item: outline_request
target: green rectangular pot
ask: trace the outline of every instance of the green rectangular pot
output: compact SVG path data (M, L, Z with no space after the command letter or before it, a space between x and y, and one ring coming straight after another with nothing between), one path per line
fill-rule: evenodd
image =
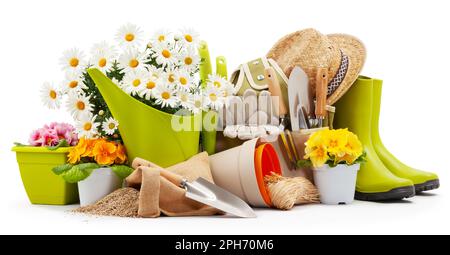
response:
M71 147L59 148L56 150L52 151L44 147L17 146L12 148L12 151L16 152L16 155L22 180L24 186L29 199L32 204L60 205L64 205L76 203L79 201L77 184L71 184L64 181L61 177L56 175L52 172L52 168L58 165L65 164L67 160L67 155Z

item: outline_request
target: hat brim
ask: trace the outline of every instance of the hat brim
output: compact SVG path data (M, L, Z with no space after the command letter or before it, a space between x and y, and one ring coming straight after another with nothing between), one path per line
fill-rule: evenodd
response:
M360 40L353 36L344 34L331 34L326 36L340 48L349 59L349 65L345 76L342 82L339 86L327 99L327 104L332 105L336 102L347 92L358 77L364 65L366 56L366 50L364 44Z

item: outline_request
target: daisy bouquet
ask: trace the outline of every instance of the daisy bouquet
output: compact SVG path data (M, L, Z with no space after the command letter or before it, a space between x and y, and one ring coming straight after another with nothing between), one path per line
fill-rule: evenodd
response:
M222 77L214 74L208 76L207 80L202 81L199 77L199 65L202 61L198 54L199 35L191 29L184 29L174 33L167 30L159 30L143 45L142 30L133 24L127 24L118 29L116 36L116 45L105 42L94 44L89 58L85 58L84 52L74 48L66 51L60 61L65 74L65 78L61 85L57 86L51 83L45 83L42 92L43 103L50 108L60 108L62 97L67 97L66 106L74 119L79 137L93 138L104 137L121 140L118 130L119 123L112 116L102 96L87 72L87 68L96 68L100 70L118 86L132 97L152 107L171 114L182 111L186 114L196 114L202 111L218 110L226 104L229 97L235 94L233 85Z

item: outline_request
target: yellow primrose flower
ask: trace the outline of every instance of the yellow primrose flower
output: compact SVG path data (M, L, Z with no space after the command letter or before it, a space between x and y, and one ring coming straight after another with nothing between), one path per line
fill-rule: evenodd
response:
M348 135L347 130L341 129L337 130L327 130L327 132L325 132L325 146L327 147L327 151L334 156L338 157L342 157L344 156L346 152L344 149L347 143L348 138L347 140Z
M320 167L326 163L328 161L329 157L327 152L325 148L321 146L319 147L318 147L313 151L309 154L309 158L311 161L314 167Z
M345 146L345 150L346 154L349 154L355 156L356 158L362 155L363 151L363 147L357 136L353 133L349 131L346 132L348 132L347 143Z
M325 129L313 133L305 144L305 154L304 159L310 161L315 168L320 167L328 162L334 163L334 165L341 163L345 163L349 165L353 164L363 153L363 146L356 135L346 129L331 130Z

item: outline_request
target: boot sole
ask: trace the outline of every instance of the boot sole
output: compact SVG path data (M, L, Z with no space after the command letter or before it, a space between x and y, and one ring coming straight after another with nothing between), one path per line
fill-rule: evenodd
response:
M440 186L440 184L439 179L434 179L436 180L431 180L424 183L414 185L415 189L415 192L418 193L425 191L427 191L439 188Z
M355 199L365 201L376 201L397 200L401 200L401 199L413 197L415 194L415 187L413 186L404 186L406 187L402 187L396 188L386 192L370 193L365 193L356 191L355 194Z

